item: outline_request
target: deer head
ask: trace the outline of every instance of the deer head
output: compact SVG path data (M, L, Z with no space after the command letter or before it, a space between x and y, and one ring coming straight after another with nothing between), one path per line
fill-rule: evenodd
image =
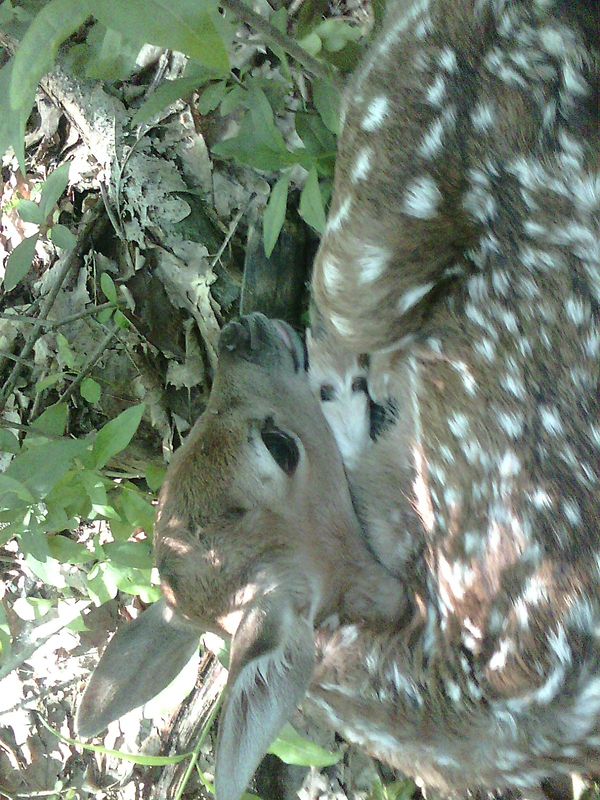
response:
M254 313L224 327L219 341L219 362L208 406L170 465L161 495L155 535L155 551L164 599L113 637L89 683L79 710L77 725L82 736L93 735L114 719L153 696L177 674L193 650L202 631L211 630L232 639L227 698L219 728L216 783L219 800L237 800L265 751L306 691L314 668L314 628L330 615L378 626L399 619L404 610L404 595L396 580L374 559L364 543L348 489L342 459L305 373L305 355L300 339L288 325Z

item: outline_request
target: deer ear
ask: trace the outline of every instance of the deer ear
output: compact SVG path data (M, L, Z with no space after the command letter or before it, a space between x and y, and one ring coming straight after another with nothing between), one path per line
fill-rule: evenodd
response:
M76 726L79 735L85 738L96 735L110 723L154 697L174 679L183 668L198 646L200 632L173 614L164 600L160 600L131 623L120 628L110 641L90 679L77 713Z
M287 603L277 604L276 600L271 600L267 607L254 608L243 617L233 640L226 700L220 721L217 745L215 780L217 800L239 800L266 751L305 694L311 679L315 658L314 635L310 624L294 612Z

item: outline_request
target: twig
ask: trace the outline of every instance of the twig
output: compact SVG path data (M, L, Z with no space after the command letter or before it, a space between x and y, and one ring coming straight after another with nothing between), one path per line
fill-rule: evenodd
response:
M223 697L223 691L216 700L213 708L208 717L192 753L185 772L180 782L173 800L181 800L190 777L196 766L202 745L203 745L210 731L221 706Z
M249 199L245 206L239 210L235 217L230 224L224 240L210 263L211 270L217 264L234 234L241 219L246 212L254 196L253 194Z
M118 335L119 329L115 326L107 332L104 338L98 346L95 352L91 355L86 363L82 368L77 377L63 393L59 398L57 402L65 402L76 390L91 371L97 362L111 343L114 338Z
M105 302L64 318L61 320L41 320L36 317L26 315L12 314L5 312L0 312L0 319L5 319L19 323L32 324L41 324L47 328L52 329L64 326L83 318L97 314L106 309L115 307L113 302ZM8 354L0 353L6 357L10 357Z
M280 47L315 76L327 80L333 80L337 85L341 85L331 68L313 57L296 42L278 30L267 20L255 12L241 0L221 0L220 5L229 10L240 20L259 32L266 40Z
M69 273L73 269L89 246L92 234L104 211L103 205L97 204L91 211L88 218L84 223L75 245L62 264L54 284L42 303L40 313L40 320L34 324L21 353L21 359L27 359L33 351L35 345L43 328L43 322L47 317L61 288ZM22 367L22 363L16 363L0 394L0 411L4 408L7 400L17 383Z
M35 362L25 359L21 356L17 356L6 351L0 350L0 357L28 366L31 368L35 368Z

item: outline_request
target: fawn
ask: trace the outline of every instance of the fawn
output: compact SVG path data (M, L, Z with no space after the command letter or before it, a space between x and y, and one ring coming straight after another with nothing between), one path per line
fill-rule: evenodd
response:
M600 223L600 158L597 5L581 0L417 0L392 3L385 26L348 87L331 212L315 265L313 292L327 333L341 348L337 377L314 371L312 388L297 337L285 324L254 315L223 328L220 359L208 408L172 462L161 497L155 551L165 599L113 637L94 674L79 709L78 730L88 736L153 694L177 673L205 628L233 636L227 698L219 729L216 772L217 800L238 800L271 738L300 701L370 753L450 796L473 790L515 789L531 796L572 772L593 773L600 760ZM353 389L343 370L362 352L370 355L369 388L376 400L393 399L397 412L391 424L372 442L362 422L345 470L325 413L344 446L326 397L320 410L320 385Z

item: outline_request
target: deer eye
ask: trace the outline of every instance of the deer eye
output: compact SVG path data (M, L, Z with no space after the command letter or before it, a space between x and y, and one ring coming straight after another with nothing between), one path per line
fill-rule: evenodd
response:
M261 431L261 437L270 454L278 465L286 474L291 476L295 471L298 465L300 454L297 444L293 437L277 427L270 418L265 421L263 429Z
M323 384L320 388L320 397L321 401L325 402L332 401L335 395L335 391L333 386L329 384Z
M366 394L368 390L368 387L366 378L361 376L362 377L356 377L352 382L351 387L353 392L363 392Z

